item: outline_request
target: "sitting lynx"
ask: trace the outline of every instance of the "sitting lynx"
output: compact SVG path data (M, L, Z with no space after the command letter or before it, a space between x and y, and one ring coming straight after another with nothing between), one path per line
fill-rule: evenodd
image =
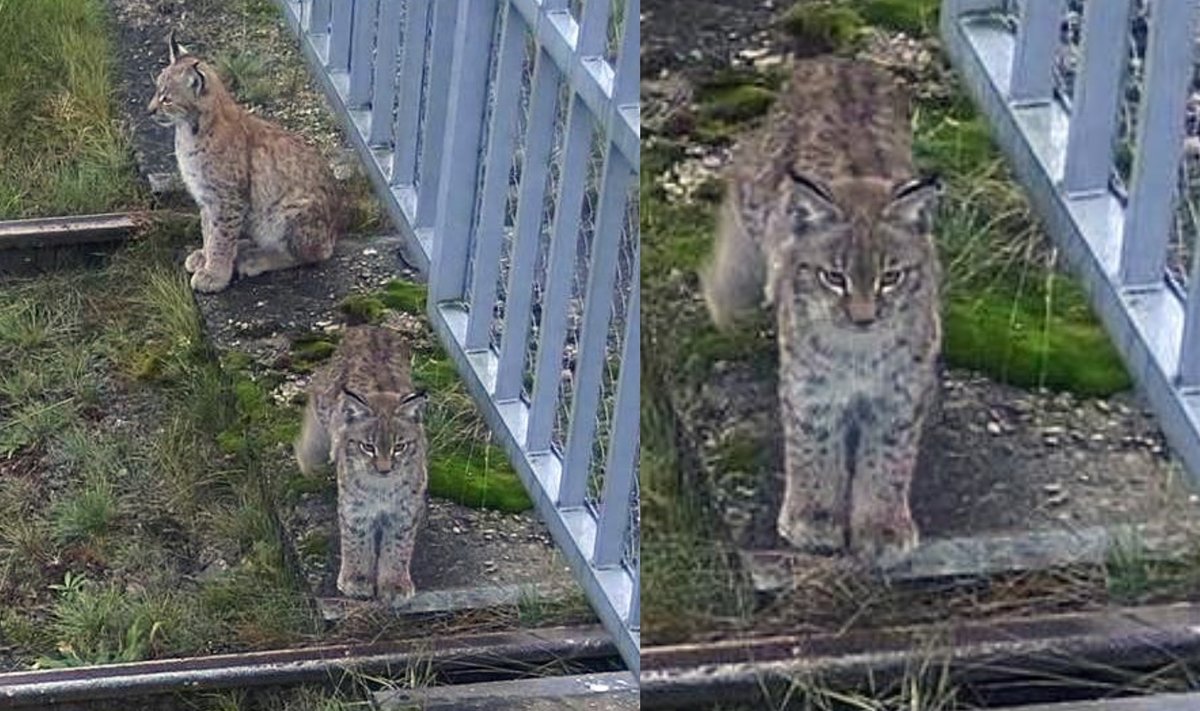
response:
M192 252L184 262L194 290L214 293L227 287L235 270L243 277L328 259L340 231L335 185L331 173L317 152L282 128L250 114L236 104L213 68L178 45L173 32L169 40L170 65L158 75L155 95L147 108L155 122L175 128L175 151L183 181L200 208L203 248Z
M384 328L364 326L348 329L332 359L312 379L303 430L294 447L300 468L308 474L329 461L336 466L341 542L341 566L337 584L340 591L350 597L368 598L374 594L391 601L408 599L415 591L409 572L417 529L424 511L427 482L426 441L422 422L426 396L413 388L409 373L409 350L398 333Z
M823 59L798 63L789 86L762 127L740 145L734 161L714 257L702 275L705 297L716 325L726 328L764 303L774 308L780 357L779 394L784 435L785 487L776 530L797 549L818 553L852 552L866 559L905 554L919 539L908 501L923 423L936 395L940 328L938 309L940 271L932 237L933 218L941 186L937 180L914 178L907 101L885 70L849 60Z

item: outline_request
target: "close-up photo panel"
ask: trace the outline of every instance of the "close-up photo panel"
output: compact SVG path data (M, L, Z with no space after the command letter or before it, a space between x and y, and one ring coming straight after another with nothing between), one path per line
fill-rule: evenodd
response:
M0 707L32 709L349 711L355 709L638 709L640 704L640 260L640 7L635 0L0 0Z
M641 701L643 708L855 710L1173 711L1200 708L1200 607L1200 300L1190 296L1200 215L1200 75L1196 74L1199 4L1193 0L645 0L642 9L642 302L641 573Z

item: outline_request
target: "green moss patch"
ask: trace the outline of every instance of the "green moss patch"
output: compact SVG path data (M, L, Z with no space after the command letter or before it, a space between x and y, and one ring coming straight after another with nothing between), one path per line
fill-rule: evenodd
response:
M781 76L771 73L762 73L739 69L728 69L717 73L698 87L696 96L697 114L696 138L705 143L724 143L732 141L739 126L765 114L773 103L782 80Z
M940 0L858 0L854 4L863 20L870 25L891 30L903 32L911 36L929 36L937 29Z
M792 6L782 17L783 28L794 36L804 54L818 54L848 49L861 37L866 28L863 16L854 8L838 2L824 2L808 0L802 0Z
M350 324L378 323L381 319L385 310L385 305L380 299L372 295L360 294L353 294L344 298L339 304L339 309Z
M424 315L427 289L423 284L398 280L391 280L385 286L383 291L376 296L385 307L403 313L418 315Z
M1054 279L1048 296L1016 296L1010 291L986 291L970 296L952 298L946 308L946 317L944 354L949 365L981 371L998 380L1026 387L1043 387L1069 391L1088 396L1104 396L1128 389L1132 383L1107 335L1094 318L1079 287L1067 279L1059 277Z
M522 512L533 506L523 485L507 465L507 456L500 448L493 445L485 445L482 452L460 451L442 451L431 457L429 464L429 491L433 495L476 508L486 508L508 512ZM502 462L506 466L496 466Z
M292 340L288 361L289 370L300 373L310 372L322 363L328 360L336 350L339 339L336 334L314 333L309 333L298 336Z

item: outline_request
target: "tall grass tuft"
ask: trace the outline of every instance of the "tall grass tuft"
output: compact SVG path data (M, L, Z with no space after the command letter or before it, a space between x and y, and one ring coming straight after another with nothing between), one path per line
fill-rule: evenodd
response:
M128 132L119 121L113 88L116 84L113 48L109 39L105 6L103 0L39 0L32 2L6 0L0 4L0 112L0 218L101 212L136 204L138 196Z

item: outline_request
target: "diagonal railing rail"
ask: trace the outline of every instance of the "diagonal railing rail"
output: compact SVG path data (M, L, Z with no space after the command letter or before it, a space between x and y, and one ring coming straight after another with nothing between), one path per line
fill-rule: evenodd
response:
M277 0L392 219L408 240L408 257L429 276L428 316L493 432L502 443L574 573L632 671L638 673L639 619L637 480L639 385L637 172L639 168L639 0Z

